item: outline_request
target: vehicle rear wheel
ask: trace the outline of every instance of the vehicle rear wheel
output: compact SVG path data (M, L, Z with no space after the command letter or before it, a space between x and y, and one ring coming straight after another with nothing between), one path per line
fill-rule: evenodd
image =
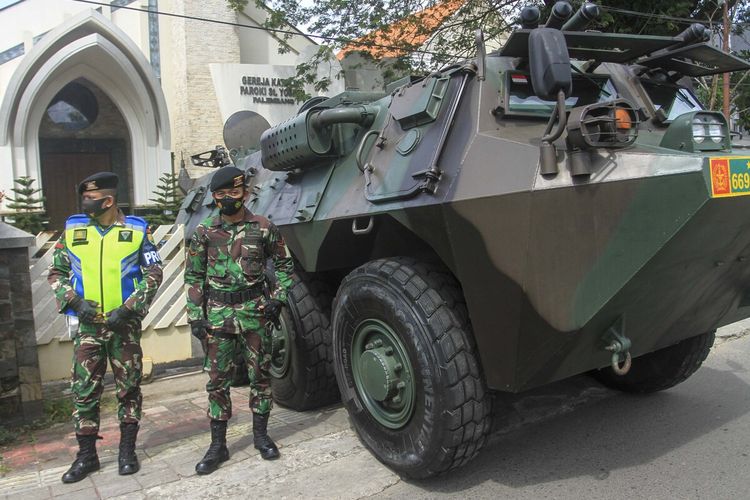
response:
M715 340L715 331L707 333L683 340L677 344L634 358L629 372L622 376L617 375L610 366L593 372L594 377L606 386L626 392L635 393L649 393L668 389L684 381L698 369L706 358Z
M464 464L475 456L486 440L490 426L490 404L475 349L470 323L459 285L448 271L407 258L393 258L374 261L357 268L343 280L334 302L333 325L335 367L339 388L353 424L363 442L381 462L408 477L425 478Z
M288 306L283 309L280 330L273 329L272 341L273 345L271 366L272 388L275 401L284 406L299 411L308 410L334 403L340 399L334 373L330 323L330 311L332 296L326 283L298 269L292 276L293 283L288 294Z

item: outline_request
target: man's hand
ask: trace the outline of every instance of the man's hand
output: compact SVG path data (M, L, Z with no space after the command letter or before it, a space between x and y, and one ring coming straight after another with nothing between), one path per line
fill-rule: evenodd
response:
M134 312L123 305L108 313L106 323L107 328L111 330L118 331L123 329L127 326L128 320L134 316Z
M69 302L69 306L75 311L80 322L85 323L95 323L96 321L98 312L96 308L97 304L93 301L88 301L77 295Z
M266 320L272 322L278 330L281 327L279 319L283 306L282 302L276 299L268 299L266 303L262 307L264 316Z
M200 320L190 321L191 333L195 338L202 342L208 335L208 331L211 325L206 319L202 319Z

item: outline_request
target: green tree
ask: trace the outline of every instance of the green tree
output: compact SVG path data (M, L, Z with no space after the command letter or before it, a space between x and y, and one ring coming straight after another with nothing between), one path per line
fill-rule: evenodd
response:
M10 202L7 207L17 212L13 216L14 222L11 223L16 227L32 234L37 234L44 230L47 219L44 214L44 206L45 198L39 195L41 188L34 188L35 179L27 176L23 176L14 180L17 186L11 189L15 196L14 198L8 198Z
M155 205L155 214L145 216L150 224L155 225L173 224L175 220L184 196L178 186L178 177L174 174L169 173L161 175L159 183L153 193L155 197L150 199Z
M292 26L305 26L307 32L320 37L321 46L313 59L297 66L297 74L285 82L299 101L309 97L304 91L304 85L315 85L316 90L326 91L330 79L318 78L318 66L333 57L344 47L366 48L362 55L370 62L381 65L386 82L408 73L420 74L473 55L475 30L481 27L487 41L503 36L517 27L518 14L523 5L536 4L541 8L544 20L555 0L360 0L355 2L350 0L267 0L250 0L269 11L266 27L285 30ZM675 35L689 26L694 21L707 21L716 41L722 38L722 0L600 0L601 18L588 28L604 31L634 34ZM727 0L734 33L741 32L750 19L750 0ZM739 81L742 75L733 75L732 100L735 112L750 107L750 78ZM699 80L696 85L707 98L712 108L721 107L720 90L714 90L720 76ZM456 8L436 25L434 16L444 12L435 6L452 6ZM226 0L231 8L242 11L248 0ZM278 34L284 41L295 35ZM573 0L572 5L577 8L583 0ZM288 51L289 47L282 44L281 51ZM422 15L432 9L434 14Z
M678 20L677 18L688 19L721 20L721 8L715 0L613 0L597 2L602 8L602 15L597 25L598 30L622 33L658 35L668 36L676 34L686 28L691 22ZM636 16L624 11L638 12L644 15Z
M744 130L750 131L750 70L742 73L732 73L731 78L730 87L732 91L730 95L730 100L732 112L737 116L738 125ZM750 50L745 50L735 55L750 61ZM717 100L721 103L721 97Z
M750 129L750 117L747 113L750 108L750 84L749 72L735 72L730 74L730 113L736 120L735 124L744 129ZM701 101L708 109L716 111L723 111L723 74L719 74L696 79L695 84L697 93ZM715 40L720 44L723 39L723 6L721 0L702 1L696 17L713 22L710 26ZM732 36L742 36L750 17L750 3L746 0L731 0L727 3ZM750 60L750 50L733 50L732 54L743 59Z

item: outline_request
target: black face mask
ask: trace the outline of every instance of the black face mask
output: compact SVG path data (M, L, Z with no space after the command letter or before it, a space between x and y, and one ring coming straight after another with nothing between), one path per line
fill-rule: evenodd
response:
M243 202L242 198L235 198L227 195L221 198L216 199L217 205L219 208L221 214L229 216L236 214L243 206Z
M104 202L109 198L105 197L100 199L86 199L82 200L81 205L82 211L91 217L96 218L100 216L111 207L103 207Z

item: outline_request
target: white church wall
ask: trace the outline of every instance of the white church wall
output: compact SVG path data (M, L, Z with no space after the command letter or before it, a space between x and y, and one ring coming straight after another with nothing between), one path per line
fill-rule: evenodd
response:
M133 40L148 60L149 56L148 33L148 20L147 15L141 12L125 9L119 9L111 13L111 21ZM129 6L140 7L139 3L134 3Z
M295 65L300 54L306 47L316 44L304 36L294 36L285 42L292 48L286 53L279 53L279 49L282 45L281 40L283 35L271 33L258 29L240 28L239 33L241 56L241 63L248 64L267 64L271 62L280 65ZM244 12L238 15L239 24L254 26L260 26L267 15L266 11L255 6L249 5Z
M19 57L6 62L0 66L0 100L1 100L9 84L13 74L20 64L22 59L23 58Z

